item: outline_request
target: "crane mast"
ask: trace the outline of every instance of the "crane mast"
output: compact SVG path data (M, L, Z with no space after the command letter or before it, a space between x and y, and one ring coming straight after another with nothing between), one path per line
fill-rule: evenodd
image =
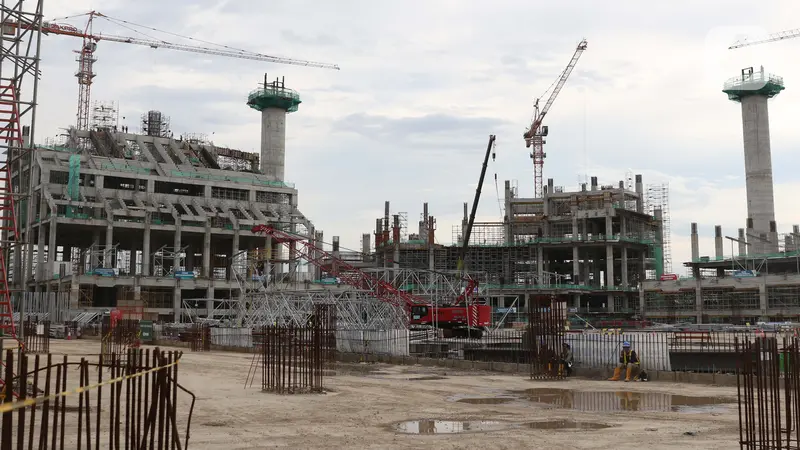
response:
M772 42L795 38L800 37L800 29L792 29L771 34L767 36L751 41L746 39L737 41L728 48L730 49L736 49L749 46Z
M587 42L584 38L578 45L572 57L567 66L560 75L549 97L540 111L539 106L539 99L537 98L534 103L534 119L529 129L525 132L524 137L527 148L533 147L532 151L530 155L533 160L534 166L534 198L541 198L543 195L543 178L542 180L543 165L546 155L543 150L544 140L548 133L548 128L542 125L543 120L566 82L577 63L580 57L587 47Z

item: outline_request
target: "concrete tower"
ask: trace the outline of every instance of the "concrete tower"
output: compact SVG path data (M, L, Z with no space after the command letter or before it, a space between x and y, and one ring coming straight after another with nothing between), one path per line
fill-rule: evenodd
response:
M752 236L748 236L748 241L752 242L749 251L755 254L777 252L778 243L759 238L763 235L769 236L771 223L775 221L771 155L768 112L768 100L784 89L783 78L765 73L762 66L759 72L754 72L752 67L742 70L741 76L732 78L725 83L723 92L727 94L729 99L741 103L742 115L748 221L748 226L752 222Z
M287 113L296 112L301 101L298 92L285 88L284 79L268 82L266 73L263 86L251 92L248 96L247 104L252 108L262 113L262 120L260 169L263 174L273 177L277 181L284 181L285 149L285 125Z

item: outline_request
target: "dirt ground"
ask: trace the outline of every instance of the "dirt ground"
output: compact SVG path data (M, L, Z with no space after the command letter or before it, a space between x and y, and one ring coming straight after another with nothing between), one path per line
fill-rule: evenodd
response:
M738 447L738 423L735 388L667 383L626 383L573 379L557 382L532 381L523 376L511 376L487 372L471 372L414 366L394 366L378 364L352 364L338 366L336 376L325 377L326 394L278 395L260 392L260 374L251 388L244 388L253 355L221 352L196 353L186 350L180 364L179 382L197 395L188 448L236 450L280 447L304 449L327 448L391 449L398 448L474 449L515 449L532 448L555 449L728 449ZM492 431L469 431L453 434L405 434L397 431L398 422L431 419L455 421L492 421L477 424ZM52 340L51 351L57 354L85 355L99 352L99 342ZM526 424L557 419L605 425L604 429L536 429ZM670 409L670 403L697 402L686 396L711 396L735 402L675 411ZM545 397L525 395L519 391L543 388L570 389L582 394L557 394L555 404L541 403ZM475 398L503 398L499 404L474 404L457 401ZM185 402L178 414L186 416L189 408ZM432 432L431 422L426 422L421 429ZM638 411L628 410L634 398ZM440 426L435 429L440 432L447 427Z

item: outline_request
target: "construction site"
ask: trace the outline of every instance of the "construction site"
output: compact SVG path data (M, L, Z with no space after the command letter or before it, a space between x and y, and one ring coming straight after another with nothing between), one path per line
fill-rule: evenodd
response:
M134 30L160 31L93 11L48 22L42 13L44 0L0 4L0 151L0 348L0 448L189 448L229 448L295 447L416 448L424 446L471 448L528 448L532 440L548 448L607 448L625 438L626 445L698 448L799 448L800 322L800 224L779 233L774 197L767 101L784 90L783 78L750 66L723 84L722 91L741 107L748 215L732 237L716 225L714 256L699 247L701 224L691 223L691 261L673 261L668 180L648 180L639 170L620 170L619 179L601 180L592 175L571 188L545 176L546 118L590 44L580 39L548 89L534 101L532 119L522 136L503 137L527 148L532 162L533 197L523 197L518 181L507 179L497 188L502 220L478 220L489 160L494 159L497 136L489 133L484 152L475 151L475 196L463 204L463 218L449 230L438 229L436 213L423 198L418 221L386 201L374 224L361 224L360 249L344 248L339 236L324 236L325 217L307 217L286 156L292 113L302 114L303 85L271 71L252 74L252 86L240 88L240 104L261 127L258 151L231 148L202 132L176 130L171 119L185 113L181 104L135 111L137 126L128 128L120 102L93 99L98 46L138 47L197 54L235 64L238 59L317 70L321 77L341 68L335 64L272 56L166 32L194 44L166 42ZM41 69L43 38L73 40L77 48L77 118L57 135L44 137L37 125L40 86L51 75ZM787 38L782 34L733 44L730 50ZM100 21L144 38L96 31Z

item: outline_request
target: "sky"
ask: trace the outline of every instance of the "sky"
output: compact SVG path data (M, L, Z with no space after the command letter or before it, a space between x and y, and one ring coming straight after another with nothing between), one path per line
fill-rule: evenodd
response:
M206 133L216 144L258 153L260 144L260 114L245 105L247 94L265 77L285 77L287 86L298 91L303 102L287 119L286 178L299 189L299 209L325 233L325 241L338 234L343 248L360 249L361 233L371 232L388 199L392 214L407 212L414 232L425 201L437 221L437 243L452 243L452 226L460 222L464 202L472 202L488 137L496 134L496 161L490 162L476 220L501 221L504 180L514 180L522 197L533 196L533 166L522 137L532 118L534 99L541 96L561 73L582 37L589 44L549 113L544 177L571 191L590 176L598 176L600 184L616 184L630 173L642 173L645 184L668 183L673 265L675 273L685 273L681 262L690 259L689 223L698 222L701 255L713 255L714 225L722 225L724 235L734 236L746 220L741 109L721 92L723 83L746 67L760 67L784 77L787 89L769 102L776 215L779 230L786 233L800 218L793 197L800 187L796 172L800 131L792 119L800 94L800 64L791 55L800 50L800 38L728 51L732 41L799 27L791 0L774 0L759 4L737 0L674 1L646 6L635 0L545 2L538 0L406 0L402 1L336 0L173 0L169 1L75 0L45 3L45 18L83 28L86 17L71 17L94 9L111 17L192 38L276 56L338 64L340 71L275 64L100 41L91 99L119 102L121 123L139 131L139 115L152 108L170 116L173 134ZM73 37L43 36L36 141L41 142L75 123L78 92L75 57L81 41ZM146 38L139 29L96 20L94 32ZM147 35L192 46L204 44L146 29Z

